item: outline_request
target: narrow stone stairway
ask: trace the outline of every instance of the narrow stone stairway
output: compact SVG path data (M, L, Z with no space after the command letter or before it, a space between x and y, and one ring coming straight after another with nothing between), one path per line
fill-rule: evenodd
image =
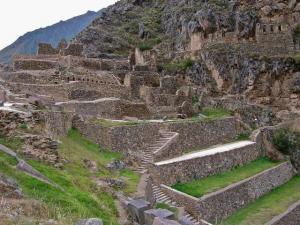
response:
M147 172L147 167L149 164L154 162L154 155L153 157L154 152L160 149L161 148L169 141L173 138L175 134L171 132L161 132L161 135L159 139L149 146L144 150L143 155L141 160L141 164L135 171L141 174L143 174Z
M155 197L157 203L165 203L174 207L180 207L180 205L173 201L163 192L161 191L159 187L153 184L152 183L152 188L154 196L154 199ZM189 220L190 224L197 225L210 225L210 224L204 221L199 222L199 221L187 212L185 210L184 215L188 220Z

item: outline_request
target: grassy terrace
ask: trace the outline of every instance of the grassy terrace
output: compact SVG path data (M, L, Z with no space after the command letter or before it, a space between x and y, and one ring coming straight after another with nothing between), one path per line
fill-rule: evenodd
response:
M123 178L126 182L126 187L122 190L128 194L133 193L136 189L137 184L139 179L138 175L129 170L124 170L113 172L106 169L106 164L115 159L122 159L121 155L117 153L106 151L100 151L99 146L81 137L79 133L75 130L71 130L67 137L62 138L59 151L61 156L70 162L65 164L63 169L59 169L49 165L33 160L27 161L35 168L60 186L64 191L54 188L20 172L15 169L16 164L16 160L0 152L0 172L16 179L26 196L38 200L43 203L46 210L45 214L46 218L53 218L63 222L61 224L72 224L80 218L86 218L97 217L102 218L105 224L117 224L117 211L112 194L105 188L97 187L93 180L106 177L115 178ZM100 172L92 172L87 169L83 163L83 159L91 160L96 162ZM6 144L6 140L2 137L0 143Z
M182 183L175 184L172 188L198 198L204 195L215 191L240 181L246 179L259 173L265 170L273 167L279 164L278 162L273 162L266 158L260 158L244 166L238 167L230 171L220 174L208 177L200 180L196 180L191 182L182 184Z
M287 183L275 189L266 195L262 197L254 202L241 209L231 216L218 224L222 225L262 225L269 221L274 217L284 212L294 203L300 200L300 175L297 175L291 180Z

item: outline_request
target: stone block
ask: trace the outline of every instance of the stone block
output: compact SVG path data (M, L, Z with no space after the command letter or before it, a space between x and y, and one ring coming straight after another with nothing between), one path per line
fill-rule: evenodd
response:
M155 218L167 219L171 220L175 219L175 217L174 213L168 210L164 209L151 209L144 212L145 220L145 224L148 225L152 225L154 221Z
M78 225L103 225L103 223L101 219L95 218L91 218L89 219L85 219L81 220L77 223L75 224Z
M180 225L177 221L165 219L159 218L158 217L154 219L153 225Z
M144 213L145 211L150 209L150 203L142 199L137 199L130 201L128 204L128 209L129 213L135 222L139 223L140 224L145 224L145 218Z
M183 216L179 219L179 223L182 225L194 225L194 224L190 219L185 216Z

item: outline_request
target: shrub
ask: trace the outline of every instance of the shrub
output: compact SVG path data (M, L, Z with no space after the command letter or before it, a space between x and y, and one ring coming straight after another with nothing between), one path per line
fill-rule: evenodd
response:
M186 70L192 67L193 67L194 63L194 62L191 58L187 58L181 61L175 62L170 63L165 65L165 70L168 72L172 73L180 71L182 72L186 72Z
M286 129L280 129L274 132L273 142L277 149L284 154L290 154L298 148L300 143L300 138L299 134L291 131L292 130Z

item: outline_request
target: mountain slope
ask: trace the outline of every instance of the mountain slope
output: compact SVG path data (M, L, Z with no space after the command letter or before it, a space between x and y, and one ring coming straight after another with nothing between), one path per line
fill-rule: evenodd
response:
M70 19L65 21L60 21L60 22L48 27L42 28L29 32L22 36L15 42L9 46L0 51L0 61L7 63L10 61L12 56L18 54L23 54L28 55L36 53L38 43L43 42L50 43L55 47L61 39L71 40L75 36L94 20L98 13L89 11L87 13Z

